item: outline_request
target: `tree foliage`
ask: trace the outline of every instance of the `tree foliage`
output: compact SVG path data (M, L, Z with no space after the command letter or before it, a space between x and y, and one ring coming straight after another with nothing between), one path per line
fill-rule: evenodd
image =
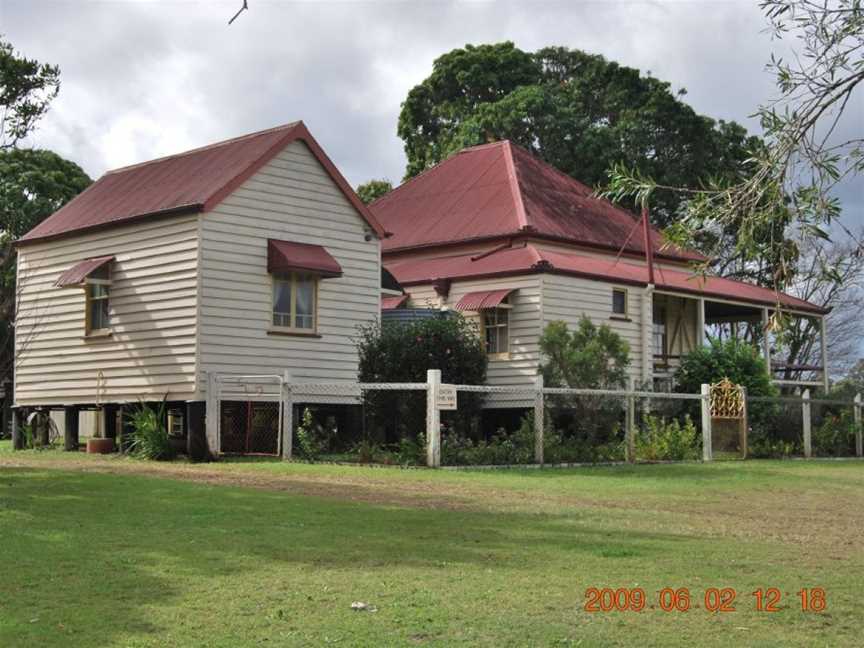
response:
M864 7L860 0L839 0L829 3L806 0L763 0L761 4L775 39L794 37L797 45L795 55L788 59L772 56L767 68L775 74L778 94L775 99L757 109L764 133L764 145L753 149L753 154L730 177L713 177L702 187L695 188L682 183L671 185L651 173L619 161L612 169L607 196L620 201L630 196L643 205L658 200L657 196L677 193L685 204L680 221L666 232L671 241L686 247L707 233L734 232L733 256L749 264L772 258L772 285L781 290L794 283L801 254L799 240L829 239L829 226L836 225L854 239L854 235L839 222L840 204L833 191L841 181L864 170L864 135L856 131L851 138L832 138L848 106L854 106L864 80ZM790 227L800 236L779 238Z
M364 204L369 204L393 190L392 184L389 180L383 179L372 179L358 186L356 192L359 197Z
M706 176L732 177L757 143L740 125L700 116L681 99L685 91L674 92L669 84L593 54L561 47L548 47L529 54L508 42L455 49L435 60L431 75L408 93L399 117L398 134L404 141L408 164L405 177L412 177L465 147L501 139L511 139L559 169L590 185L606 183L608 168L623 163L675 186L699 186ZM683 199L673 191L653 199L652 219L662 226L672 221Z
M364 382L389 383L398 382L426 382L428 369L441 369L443 382L461 384L483 384L486 378L487 358L484 342L478 334L477 327L456 312L448 316L405 322L383 322L361 327L356 341L359 354L359 381ZM404 438L416 438L424 431L426 413L425 392L394 392L370 391L365 396L366 415L371 424L372 432L382 441L394 442ZM458 412L442 412L442 420L467 428L479 405L478 394L460 393Z
M58 66L41 63L33 59L28 59L16 51L10 43L0 38L0 117L0 149L10 148L30 133L38 121L47 111L51 102L58 95L60 84Z
M584 315L572 332L564 321L553 321L545 327L539 343L544 359L540 369L547 387L621 389L626 386L627 370L630 364L628 344L607 325L597 326ZM554 429L560 430L564 441L587 447L618 443L621 430L621 402L612 397L602 396L566 396L552 396L550 418Z
M614 389L624 387L626 382L626 372L629 365L629 345L607 325L596 326L588 317L582 316L575 330L570 331L564 321L554 321L547 325L540 339L540 347L545 359L541 367L545 385L552 387Z

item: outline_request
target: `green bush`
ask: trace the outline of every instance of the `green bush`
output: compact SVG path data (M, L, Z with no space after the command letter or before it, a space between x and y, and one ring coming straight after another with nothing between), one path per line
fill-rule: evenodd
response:
M589 318L583 316L574 330L570 330L564 321L554 321L546 326L539 343L544 359L540 369L547 387L622 389L626 386L627 370L630 364L629 345L607 325L596 326ZM556 395L549 399L550 415L556 429L560 429L568 441L569 453L584 456L594 456L587 448L615 443L614 438L621 424L622 410L620 399L606 396L580 396ZM590 461L594 459L575 458L568 461Z
M508 465L531 464L535 459L535 436L533 411L522 418L519 428L510 433L500 428L489 440L474 440L453 430L446 430L442 435L442 464L447 465ZM546 464L567 463L590 463L624 461L624 448L623 435L617 426L609 434L611 441L604 443L592 443L585 439L577 438L554 428L548 416L544 431L544 460Z
M748 397L775 397L779 395L777 387L771 383L764 359L756 348L750 344L735 339L726 341L713 340L706 346L695 349L684 356L675 375L676 391L680 393L699 394L702 384L716 383L725 378L746 388ZM776 403L748 403L748 421L751 428L750 442L757 442L763 437L773 440L792 440L793 431L790 425L775 425L780 409ZM681 408L693 417L698 417L698 403Z
M677 461L698 459L701 451L701 439L695 426L689 416L685 416L683 424L676 419L668 420L662 417L647 414L644 418L644 430L637 435L635 442L637 459L649 461L668 460Z
M748 455L753 458L786 458L803 455L803 446L799 440L785 441L781 440L773 441L763 436L748 443Z
M822 423L813 430L811 443L814 454L818 456L832 457L853 456L855 451L855 424L851 411L844 411L838 414L829 414Z
M446 316L408 322L386 322L360 327L356 341L359 355L359 381L375 383L410 382L426 382L428 369L441 369L443 382L461 384L484 384L486 377L487 353L476 326L457 313L450 313ZM399 443L403 438L416 439L425 426L426 410L425 391L385 392L371 390L364 395L365 414L370 436L382 443ZM442 412L442 421L460 428L461 433L468 434L473 420L478 416L482 394L459 393L459 410L452 412Z
M403 437L399 442L399 446L396 455L398 462L402 465L426 465L427 455L426 438L425 431L420 433L415 437Z
M165 406L164 401L157 409L141 401L138 407L125 415L127 421L132 429L128 452L135 457L151 460L168 460L175 456L175 450L171 443L167 429Z
M332 432L315 421L311 408L305 408L296 432L296 454L301 458L312 462L328 451L332 436Z

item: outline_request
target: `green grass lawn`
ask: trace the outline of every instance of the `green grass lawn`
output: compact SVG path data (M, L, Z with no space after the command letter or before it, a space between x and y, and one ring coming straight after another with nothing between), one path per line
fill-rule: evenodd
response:
M609 646L859 645L864 577L864 465L860 462L749 462L546 470L456 472L254 462L225 462L210 465L160 464L55 451L14 453L0 446L0 646L437 646ZM643 587L649 604L642 612L586 613L584 593L588 587ZM711 613L700 607L707 587L732 587L738 591L734 612ZM657 607L657 592L665 587L690 588L693 608L686 612L666 612ZM828 602L824 613L801 612L796 594L801 587L824 587ZM783 594L779 613L756 612L752 590L776 586ZM378 611L352 611L353 601L367 602Z

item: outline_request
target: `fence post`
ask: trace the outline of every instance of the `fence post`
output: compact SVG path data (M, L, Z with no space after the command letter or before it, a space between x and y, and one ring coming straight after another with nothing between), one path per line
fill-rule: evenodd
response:
M439 388L441 381L441 370L427 370L427 398L426 425L427 447L427 467L440 467L440 445L441 441L440 437L441 433L440 426L440 411L438 408L438 402Z
M710 385L706 384L701 384L701 412L702 426L703 448L703 461L713 461L712 441L710 395Z
M747 388L744 386L740 386L742 402L742 409L741 418L739 422L739 446L742 459L747 459L749 452L749 443L748 439L749 431L749 425L747 399Z
M628 463L635 463L636 408L636 398L631 392L626 399L626 427L625 431L626 451L626 459ZM628 378L628 391L633 392L635 388L633 376Z
M212 371L207 373L207 388L205 418L205 435L207 443L207 455L215 458L218 454L219 443L218 434L218 419L219 421L217 386L216 376Z
M855 424L855 434L856 456L860 458L864 455L864 430L862 430L862 396L859 392L854 398L853 413L853 420Z
M809 387L802 392L802 416L803 436L804 454L805 458L811 458L812 454L812 449L811 428L812 424L811 415L810 392Z
M293 403L291 379L290 372L286 370L283 372L282 387L282 430L279 431L282 436L282 459L291 459L293 451Z
M542 375L536 376L536 387L534 405L534 424L535 446L535 462L542 465L544 462L544 429L545 425L544 388L544 379Z

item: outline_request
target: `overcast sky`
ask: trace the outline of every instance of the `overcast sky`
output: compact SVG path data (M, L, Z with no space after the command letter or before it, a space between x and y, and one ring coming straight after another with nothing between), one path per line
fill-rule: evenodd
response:
M748 116L774 93L773 79L763 68L776 44L764 30L766 23L755 2L483 2L301 2L248 0L250 7L230 27L226 24L243 0L177 1L0 0L0 32L27 56L61 65L62 91L29 144L49 148L79 163L94 179L107 170L302 118L352 185L377 176L398 182L404 173L404 154L395 130L399 108L408 90L428 75L435 57L458 46L511 40L526 51L554 44L579 48L645 71L688 91L686 100L698 111L716 118L737 120L758 133L758 124ZM864 179L844 187L842 196L849 223L864 224ZM843 128L864 133L864 103L859 96Z

